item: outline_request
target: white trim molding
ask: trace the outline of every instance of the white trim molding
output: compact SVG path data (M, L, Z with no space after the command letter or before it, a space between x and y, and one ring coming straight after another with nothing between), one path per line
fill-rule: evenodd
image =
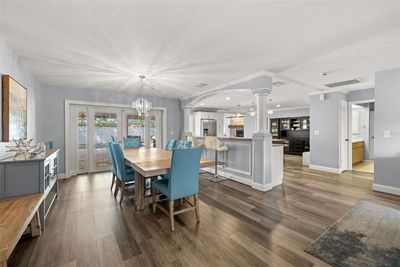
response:
M334 168L322 166L316 165L310 165L309 168L313 170L315 170L327 172L338 174L341 174L342 172L343 171L337 168Z
M232 180L249 186L256 190L264 192L271 190L273 187L272 183L263 185L254 182L250 179L248 179L235 175L231 173L224 172L223 170L218 169L218 173L222 176L224 177ZM202 168L202 170L214 174L214 169L209 167L204 167L206 168Z
M400 188L396 187L389 186L385 185L375 184L374 182L372 189L375 191L377 191L391 194L396 195L400 195Z

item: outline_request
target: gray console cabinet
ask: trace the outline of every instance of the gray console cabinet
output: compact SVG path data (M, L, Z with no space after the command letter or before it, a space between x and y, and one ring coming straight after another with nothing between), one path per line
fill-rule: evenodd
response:
M44 153L32 157L28 159L20 159L14 160L11 158L6 158L0 161L0 199L20 196L23 195L38 193L43 193L45 197L44 200L39 209L42 227L44 228L45 224L45 219L54 201L58 195L58 169L59 149L48 150Z

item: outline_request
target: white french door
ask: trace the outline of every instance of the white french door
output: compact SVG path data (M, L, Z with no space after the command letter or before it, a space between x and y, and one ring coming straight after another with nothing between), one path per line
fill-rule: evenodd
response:
M162 147L164 134L163 129L163 110L152 110L150 114L145 118L138 117L136 110L131 108L109 107L86 105L79 105L71 104L69 107L69 126L70 130L66 137L69 143L68 170L68 175L75 175L85 173L108 171L111 167L111 161L107 142L113 139L117 142L121 143L123 138L133 136L140 137L143 146L150 147Z
M114 138L117 141L121 140L122 129L121 116L121 110L119 109L99 107L88 108L89 119L88 128L88 138L89 172L97 172L110 170L111 166L111 160L108 146L108 142Z

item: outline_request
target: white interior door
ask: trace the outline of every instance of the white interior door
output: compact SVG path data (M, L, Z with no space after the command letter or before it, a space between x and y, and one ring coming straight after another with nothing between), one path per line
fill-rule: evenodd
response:
M374 159L374 111L370 111L369 122L369 138L370 142L369 151L369 159L372 160Z
M348 145L349 141L348 132L348 102L343 100L341 101L340 114L340 124L339 141L340 139L339 145L340 143L339 152L340 150L339 157L339 165L340 163L339 169L342 171L348 170Z

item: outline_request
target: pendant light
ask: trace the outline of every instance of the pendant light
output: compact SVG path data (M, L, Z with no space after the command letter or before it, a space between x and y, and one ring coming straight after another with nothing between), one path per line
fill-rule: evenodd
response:
M144 75L140 75L139 77L141 80L141 95L136 101L132 103L132 107L136 108L137 111L139 116L143 118L151 109L152 107L152 103L147 100L147 99L143 97L143 81L145 78L145 76Z

